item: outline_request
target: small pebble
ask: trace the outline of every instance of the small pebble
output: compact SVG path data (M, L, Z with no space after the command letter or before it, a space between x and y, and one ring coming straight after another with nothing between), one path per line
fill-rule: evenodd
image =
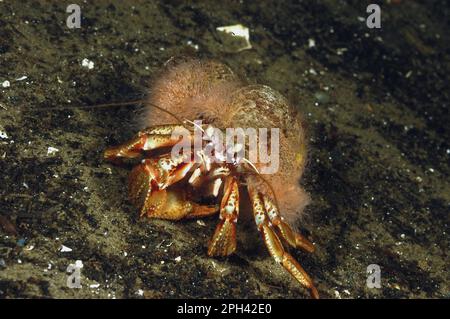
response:
M86 58L82 60L82 67L88 68L90 70L94 68L94 62L89 60L89 59Z
M47 151L47 155L54 155L57 151L58 153L59 149L49 146L51 147L48 147Z
M329 102L330 100L330 98L328 94L324 92L319 92L321 91L314 93L314 96L319 103L325 104Z
M205 221L199 220L197 220L197 224L204 227L207 225L203 222Z
M26 240L25 238L21 238L17 241L17 245L23 247L25 245L26 241Z

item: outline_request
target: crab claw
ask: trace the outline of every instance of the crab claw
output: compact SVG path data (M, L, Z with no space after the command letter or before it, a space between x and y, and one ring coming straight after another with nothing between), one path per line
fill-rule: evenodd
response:
M104 159L111 162L118 162L124 158L132 159L141 156L143 151L148 151L160 148L174 145L180 141L182 126L171 124L169 125L163 125L151 127L139 132L138 134L124 144L106 149L103 155Z
M179 167L170 169L168 162L154 161L149 159L144 161L133 169L129 178L129 194L130 200L134 205L140 209L140 216L146 216L152 218L159 218L171 220L177 220L186 217L193 217L211 215L217 211L217 207L200 205L185 199L183 193L168 189L166 188L183 178L186 174L190 165L185 163L179 165Z
M195 162L191 161L185 163L182 158L172 159L166 155L155 160L151 159L142 160L142 163L134 167L129 176L129 196L132 203L140 209L140 215L154 216L164 209L167 201L167 187L183 179Z

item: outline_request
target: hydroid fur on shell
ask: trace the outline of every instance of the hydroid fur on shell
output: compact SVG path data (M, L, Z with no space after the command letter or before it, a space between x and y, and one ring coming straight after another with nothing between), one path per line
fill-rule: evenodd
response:
M181 119L200 120L204 122L223 129L231 127L251 128L280 128L280 149L279 160L280 164L278 172L274 174L265 174L264 178L272 185L277 197L281 215L289 221L294 222L301 217L305 206L310 202L309 196L300 185L300 181L306 162L306 144L305 135L300 116L297 112L280 93L267 86L259 85L244 85L234 74L229 67L219 62L208 60L189 60L179 63L172 63L163 68L160 74L151 85L148 103L141 118L141 126L146 127L154 125L167 124L176 122L173 117L156 109L150 105L155 104L176 115ZM247 182L260 189L270 195L270 190L258 177L249 177Z

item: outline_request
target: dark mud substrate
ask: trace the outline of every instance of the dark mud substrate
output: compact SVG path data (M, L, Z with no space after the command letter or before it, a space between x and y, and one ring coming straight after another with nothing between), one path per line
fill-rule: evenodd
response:
M5 1L0 3L0 163L0 298L31 297L115 297L119 298L214 297L303 298L308 294L271 260L251 223L239 225L238 253L227 259L211 259L206 256L206 244L215 226L216 218L206 219L204 226L195 222L140 221L126 199L126 169L109 166L102 161L101 154L105 147L124 141L135 132L133 107L83 110L51 110L36 112L38 108L83 105L132 100L145 95L147 83L168 58L182 54L216 58L230 65L249 81L270 85L283 93L305 114L310 142L309 162L303 183L313 198L305 223L297 226L316 243L317 251L314 255L292 252L314 279L323 298L449 298L448 256L449 240L448 232L450 192L449 179L449 22L449 1L386 1L382 3L382 29L367 29L363 18L367 16L365 1L322 1L288 1L200 4L114 1L109 4L82 4L82 29L69 30L65 24L65 3L43 1ZM250 27L252 49L232 54L217 34L215 27L240 23ZM81 289L68 289L66 268L77 260L82 260ZM371 263L381 266L381 289L368 289L366 269ZM81 64L85 57L95 63L91 71ZM70 252L60 252L62 245L71 248ZM59 150L48 154L49 146Z

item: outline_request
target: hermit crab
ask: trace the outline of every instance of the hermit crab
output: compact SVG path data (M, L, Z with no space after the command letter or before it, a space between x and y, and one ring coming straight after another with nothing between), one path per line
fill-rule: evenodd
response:
M261 235L271 256L279 263L303 286L308 289L313 298L319 298L318 293L310 277L285 248L289 246L311 252L315 251L313 244L289 226L289 221L295 220L309 201L308 195L304 192L299 183L306 161L306 142L301 117L282 95L270 87L261 85L244 85L227 65L211 60L172 60L168 61L152 85L142 118L143 129L132 139L119 146L108 148L104 153L104 159L112 162L140 159L129 175L129 198L139 211L141 217L176 220L209 216L218 213L219 221L206 250L209 256L228 256L236 250L236 225L240 211L252 211L256 226ZM270 149L270 155L260 151Z

